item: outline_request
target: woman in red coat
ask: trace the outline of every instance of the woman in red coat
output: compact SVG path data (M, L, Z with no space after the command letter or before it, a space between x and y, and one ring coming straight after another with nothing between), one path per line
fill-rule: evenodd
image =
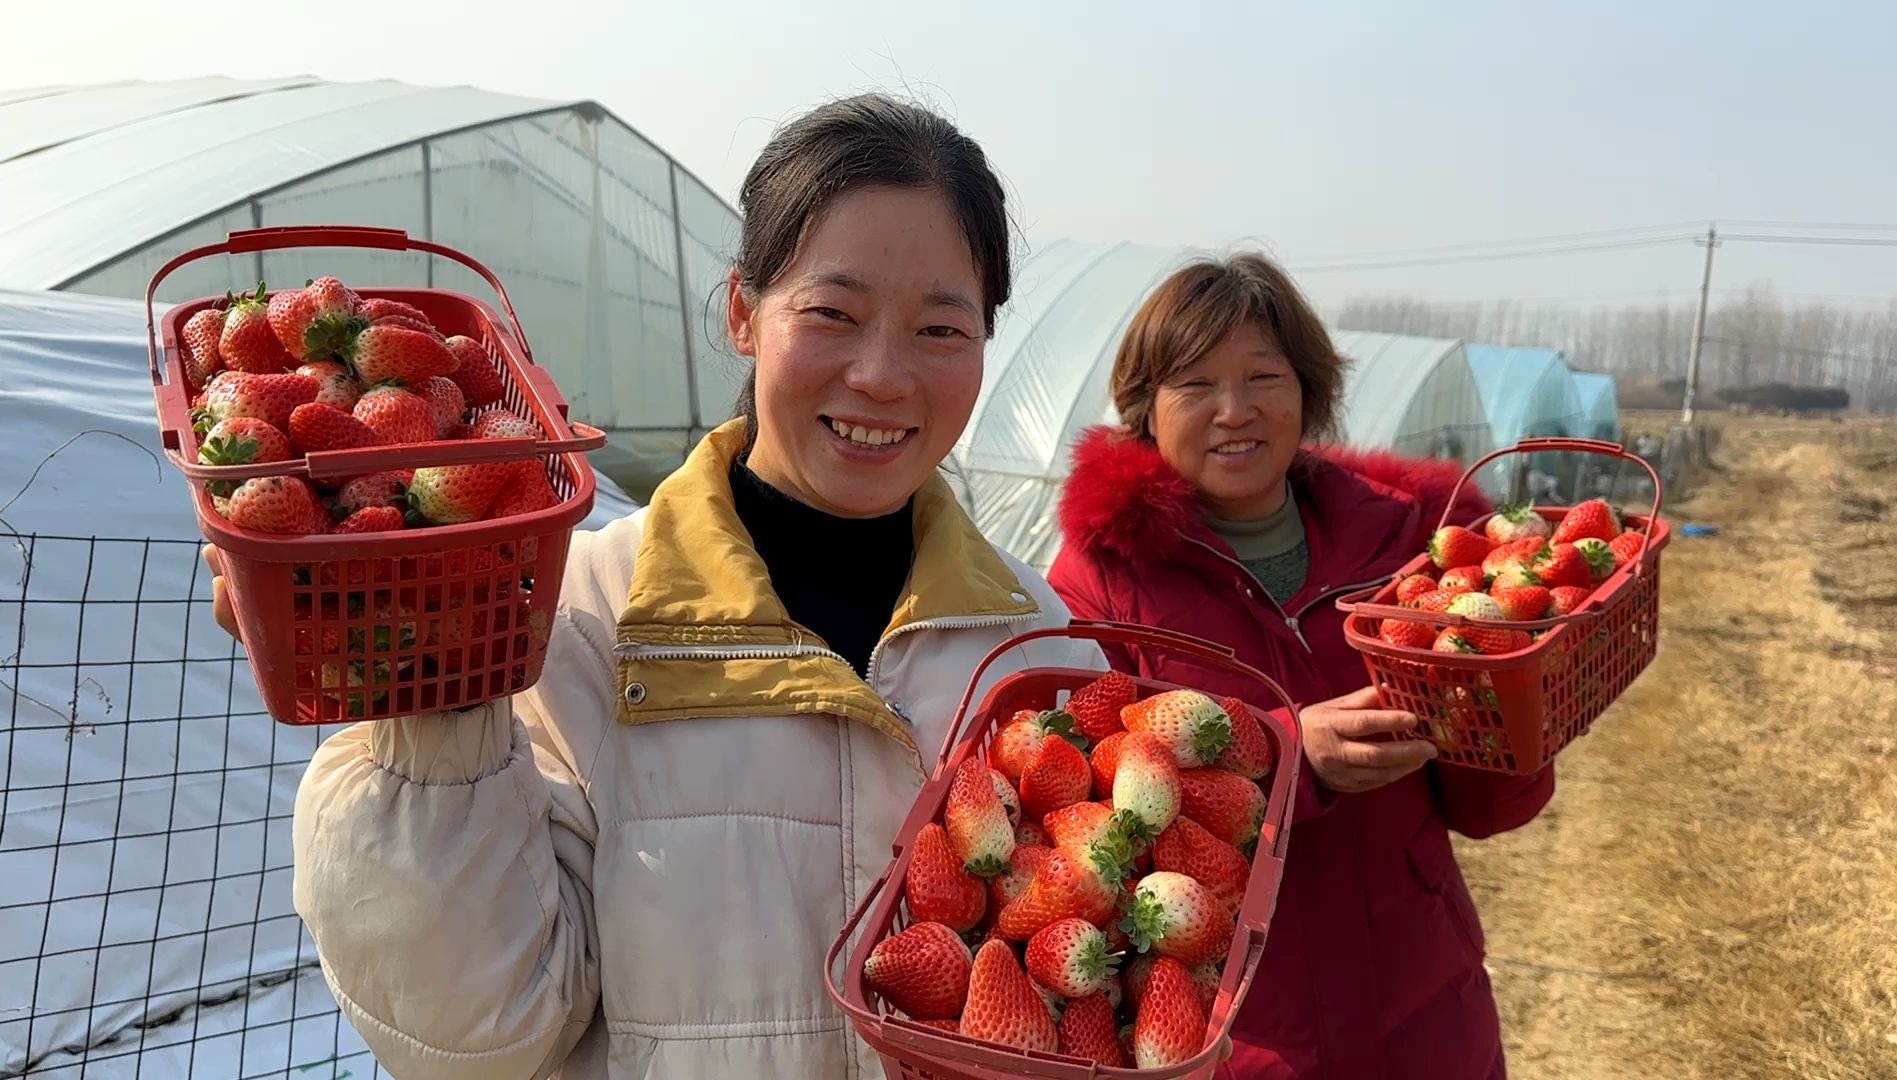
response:
M1304 754L1286 870L1260 973L1234 1027L1235 1051L1222 1077L1307 1080L1488 1080L1505 1076L1496 1008L1484 965L1484 932L1451 848L1449 830L1479 839L1533 820L1553 793L1553 770L1514 778L1435 762L1431 743L1372 738L1417 723L1409 713L1381 710L1362 661L1344 640L1338 595L1383 580L1426 545L1461 474L1457 464L1305 445L1329 433L1339 410L1344 367L1319 319L1286 275L1262 256L1244 255L1188 266L1164 282L1136 313L1117 354L1111 389L1123 426L1094 430L1079 444L1059 512L1065 540L1049 578L1076 616L1155 625L1218 641L1280 682L1301 706ZM1258 702L1260 688L1201 661L1155 649L1108 650L1116 668ZM1464 523L1487 509L1471 485L1451 518Z

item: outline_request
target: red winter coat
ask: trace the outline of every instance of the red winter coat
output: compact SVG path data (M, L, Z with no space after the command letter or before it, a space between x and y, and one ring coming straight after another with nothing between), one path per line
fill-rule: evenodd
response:
M1486 1080L1503 1075L1498 1017L1483 962L1484 932L1452 851L1449 830L1480 839L1532 821L1553 793L1553 767L1527 779L1433 763L1395 783L1361 795L1332 792L1302 768L1285 873L1260 972L1233 1028L1235 1051L1221 1077L1315 1080ZM1120 440L1097 428L1081 442L1059 512L1065 541L1048 578L1078 618L1108 619L1168 628L1221 642L1249 664L1279 680L1300 705L1337 697L1369 683L1363 660L1344 640L1338 594L1385 579L1427 544L1460 472L1454 464L1327 448L1299 455L1290 472L1311 556L1306 583L1281 611L1200 517L1195 491L1148 443ZM1261 688L1204 661L1146 648L1109 648L1113 665L1136 674L1266 704ZM1471 484L1453 519L1465 522L1487 509Z

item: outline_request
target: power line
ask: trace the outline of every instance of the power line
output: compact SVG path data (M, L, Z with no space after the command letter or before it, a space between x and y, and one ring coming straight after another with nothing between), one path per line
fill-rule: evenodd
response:
M1829 358L1866 363L1881 363L1890 361L1893 356L1878 356L1834 350L1819 349L1711 336L1703 339L1707 342L1763 351L1785 353L1821 358Z
M1809 222L1778 220L1722 219L1725 224L1745 227L1766 228L1797 228L1845 231L1853 230L1864 231L1897 231L1897 223L1859 223Z
M1473 251L1490 248L1516 248L1627 236L1664 230L1697 229L1704 224L1698 220L1672 223L1618 228L1512 239L1425 246L1413 248L1344 253L1312 257L1309 261L1319 263L1343 260L1361 260L1419 256Z
M1694 239L1693 234L1676 234L1662 237L1546 248L1450 256L1428 257L1352 263L1339 263L1323 265L1293 264L1289 269L1300 274L1336 271L1414 267L1582 253L1673 245Z
M1797 243L1866 246L1897 246L1897 237L1837 237L1786 235L1745 234L1721 234L1721 239L1745 241L1777 243Z

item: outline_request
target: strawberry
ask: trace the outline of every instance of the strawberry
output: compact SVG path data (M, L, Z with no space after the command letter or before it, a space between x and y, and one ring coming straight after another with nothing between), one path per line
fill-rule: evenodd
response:
M303 289L281 290L270 298L268 320L274 335L286 351L298 361L334 359L351 324L358 325L367 320L350 320L359 303L359 297L336 278L325 276L310 280Z
M1385 619L1379 623L1378 637L1389 644L1407 648L1430 649L1437 635L1436 628L1427 624L1403 620ZM1448 599L1453 597L1445 597L1445 608Z
M1265 812L1265 795L1258 785L1233 773L1217 769L1197 769L1180 772L1180 812L1244 853L1249 853L1257 843Z
M375 297L361 299L356 306L355 313L372 323L391 317L403 317L431 327L432 323L426 314L414 306L402 301L386 298Z
M1054 710L1039 712L1019 710L994 738L989 751L989 763L1013 783L1019 783L1025 770L1048 738L1053 737L1071 742L1078 741L1084 750L1084 740L1073 733L1074 717L1064 711Z
M1076 729L1090 741L1096 743L1117 732L1125 730L1120 713L1137 699L1138 689L1132 678L1122 672L1110 671L1072 693L1064 710L1074 718Z
M559 504L561 500L548 477L544 466L538 457L514 463L512 474L485 515L492 520L547 509Z
M1486 577L1481 567L1472 565L1449 570L1442 575L1438 588L1460 592L1471 592L1482 591L1486 585Z
M1618 566L1618 559L1609 543L1594 537L1587 537L1573 542L1575 550L1581 554L1587 563L1591 579L1596 582L1603 580L1612 574Z
M457 368L448 375L462 390L470 407L481 408L499 401L505 396L505 385L480 342L462 335L447 337L444 344L457 358Z
M1564 586L1590 586L1594 580L1587 560L1572 543L1560 542L1554 544L1542 559L1530 566L1541 584L1545 584L1552 589Z
M1189 1060L1198 1052L1205 1038L1207 1019L1186 965L1168 957L1162 957L1155 962L1145 990L1142 994L1134 1027L1134 1065L1140 1069L1162 1068Z
M996 795L988 767L975 756L970 756L959 766L949 793L945 813L945 823L953 850L968 871L982 877L992 877L1005 870L1014 844L1014 832L1008 822L1004 806ZM422 470L418 470L417 481L421 479Z
M461 389L451 380L443 376L432 376L422 381L414 390L417 394L430 404L434 414L437 438L446 438L448 432L461 422L461 418L467 407Z
M1609 546L1619 563L1623 565L1637 561L1645 547L1645 536L1640 532L1627 531L1610 541Z
M1445 628L1434 645L1434 651L1446 653L1469 653L1485 655L1498 655L1526 648L1532 640L1526 632L1512 629L1467 625L1466 626Z
M412 521L435 525L457 524L482 519L509 478L511 463L484 463L418 468L409 486L408 497ZM993 799L991 787L987 794Z
M1057 1048L1057 1030L1047 1008L1035 990L1026 972L1018 965L1012 946L1004 940L990 940L983 944L975 956L968 982L968 992L961 1018L960 1033L969 1037L1024 1049L1051 1052Z
M1120 750L1127 736L1127 732L1121 731L1108 736L1095 746L1090 757L1090 766L1092 774L1092 793L1095 798L1105 799L1111 796Z
M1529 538L1544 539L1549 536L1551 528L1547 521L1534 511L1532 505L1524 503L1506 506L1497 511L1486 523L1484 533L1494 544L1501 545Z
M1435 579L1424 573L1414 573L1402 579L1399 583L1395 594L1397 602L1402 605L1408 605L1421 596L1440 587Z
M1609 542L1622 531L1617 514L1605 500L1596 498L1578 504L1570 509L1553 531L1550 542L1556 545L1589 537Z
M1478 592L1460 595L1451 602L1445 613L1475 619L1504 621L1506 616L1500 604L1490 595Z
M1155 953L1136 953L1122 971L1123 995L1123 1003L1130 1012L1136 1012L1143 993L1150 979L1152 971L1159 956ZM1130 948L1131 942L1129 937L1128 942ZM1116 928L1120 925L1115 923Z
M270 326L266 311L264 287L261 282L256 293L240 295L232 303L226 313L218 344L218 354L227 370L255 374L273 374L285 372L294 366L294 361L284 350Z
M1096 993L1069 1001L1057 1028L1058 1050L1061 1055L1087 1060L1101 1066L1123 1068L1125 1060L1118 1036L1114 1006L1104 993Z
M1529 566L1546 550L1546 542L1538 538L1530 537L1499 546L1483 559L1481 567L1487 580L1493 582L1506 570L1513 566Z
M1205 886L1186 874L1170 871L1155 871L1142 879L1136 889L1123 924L1139 952L1152 951L1185 964L1196 964L1228 949L1234 932L1233 919L1227 915L1223 903Z
M321 402L312 402L297 407L291 414L289 429L291 438L300 453L306 454L318 452L377 446L380 441L376 432L347 412Z
M385 471L357 477L346 482L338 491L334 501L336 512L344 518L365 507L378 506L406 507L406 488L413 475L411 471Z
M509 409L495 408L483 412L476 416L470 424L470 438L504 438L537 437L540 431L535 424Z
M1182 689L1162 692L1128 706L1122 712L1121 720L1129 732L1145 732L1156 737L1173 752L1181 768L1199 767L1214 762L1231 740L1230 719L1211 697L1199 691Z
M1067 918L1054 921L1036 932L1028 942L1025 955L1027 973L1038 983L1068 998L1084 997L1102 991L1119 958L1111 952L1106 934L1091 922L1076 918Z
M1490 593L1503 613L1503 617L1509 621L1533 621L1545 618L1550 608L1551 597L1550 590L1539 586L1508 588L1499 586Z
M1219 704L1229 717L1232 736L1231 741L1213 763L1216 767L1226 769L1253 780L1259 780L1269 774L1275 761L1275 750L1261 723L1245 704L1234 696L1219 699Z
M1160 835L1152 847L1153 864L1156 870L1184 874L1204 886L1220 904L1228 920L1235 920L1242 905L1252 865L1236 847L1214 835L1190 818L1181 816Z
M1435 613L1441 613L1447 610L1448 606L1459 596L1468 594L1442 589L1436 589L1424 594L1418 598L1410 605L1420 610Z
M1087 758L1071 744L1062 739L1044 739L1036 754L1023 771L1020 788L1022 809L1030 818L1043 817L1052 812L1086 800L1091 787L1091 774Z
M1525 565L1518 563L1513 563L1503 568L1493 580L1490 592L1529 588L1544 587L1543 579L1539 573Z
M1448 526L1435 531L1428 543L1428 552L1439 570L1448 570L1452 568L1478 564L1490 553L1494 546L1488 538L1461 526Z
M316 379L288 373L262 374L228 371L215 377L205 390L205 412L212 421L242 417L253 417L264 421L280 431L287 430L290 415L296 407L314 400L320 388Z
M909 1017L921 1020L952 1019L960 1014L968 992L973 956L955 929L938 922L923 921L877 943L864 963L864 977L869 987Z
M219 421L210 428L200 446L198 454L200 462L211 465L228 466L286 461L292 456L290 442L277 428L256 417L239 416Z
M988 893L981 880L966 871L953 850L947 833L940 824L929 822L919 830L904 881L905 892L912 920L942 923L958 931L966 931L977 925L987 910Z
M1048 848L1055 846L1050 835L1040 823L1022 822L1016 828L1016 845L1018 850L1023 846L1036 846Z
M1056 847L1025 890L1003 909L996 924L1001 934L1010 940L1025 941L1051 923L1062 918L1078 918L1100 926L1116 911L1126 863L1124 845L1113 847L1098 843L1085 850Z
M428 403L409 391L393 386L373 388L364 393L352 411L355 418L374 431L383 446L434 441L435 434L435 415Z
M316 401L329 405L346 412L352 410L363 392L354 377L344 365L335 361L315 361L304 363L296 369L296 373L318 379L320 387Z
M990 772L997 798L1001 801L1007 814L1011 827L1018 827L1021 821L1021 803L1019 794L1003 775L991 768Z
M336 533L347 534L389 531L398 531L405 528L405 516L400 508L389 506L372 506L357 510L342 521L336 528Z
M986 881L988 911L997 914L1028 888L1054 849L1051 845L1022 843L1018 838L1010 859L1009 869Z
M1188 968L1188 973L1198 994L1200 1005L1209 1015L1216 1001L1223 975L1224 957L1215 957Z
M1043 825L1054 846L1083 851L1094 843L1109 841L1112 835L1114 807L1104 802L1078 802L1045 815Z
M226 515L234 526L250 530L281 535L303 535L326 529L328 520L309 485L299 477L274 476L251 479L238 486L229 498Z
M203 387L215 373L223 369L223 364L219 351L219 343L227 312L217 308L206 308L195 313L184 323L181 333L185 347L183 365L189 387L194 391Z
M450 375L458 365L458 358L442 343L426 333L405 327L381 323L362 328L346 340L339 351L365 385L393 382L415 387L430 377Z
M1564 586L1550 590L1552 615L1566 615L1577 609L1588 599L1592 592L1589 588L1573 586Z
M1148 839L1156 836L1174 821L1181 811L1181 773L1177 758L1170 749L1155 736L1142 732L1129 732L1128 738L1121 744L1113 780L1112 803L1117 812L1127 815L1127 827L1130 839ZM1215 771L1249 785L1249 781L1223 770L1198 770Z

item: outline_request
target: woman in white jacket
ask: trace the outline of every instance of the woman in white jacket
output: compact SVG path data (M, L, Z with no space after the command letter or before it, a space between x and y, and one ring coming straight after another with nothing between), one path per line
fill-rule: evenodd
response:
M825 994L821 964L828 944L879 872L978 660L1007 636L1068 618L1043 578L983 540L936 471L967 423L981 383L984 343L1011 284L1003 191L977 145L935 114L875 95L820 106L777 133L743 182L743 243L730 275L726 323L736 350L754 361L740 417L709 434L639 513L574 540L544 675L530 691L468 711L355 724L320 747L299 790L295 819L295 896L340 1007L390 1073L402 1078L874 1078L881 1069ZM1011 653L984 681L1025 665L1105 666L1095 646L1050 638Z

